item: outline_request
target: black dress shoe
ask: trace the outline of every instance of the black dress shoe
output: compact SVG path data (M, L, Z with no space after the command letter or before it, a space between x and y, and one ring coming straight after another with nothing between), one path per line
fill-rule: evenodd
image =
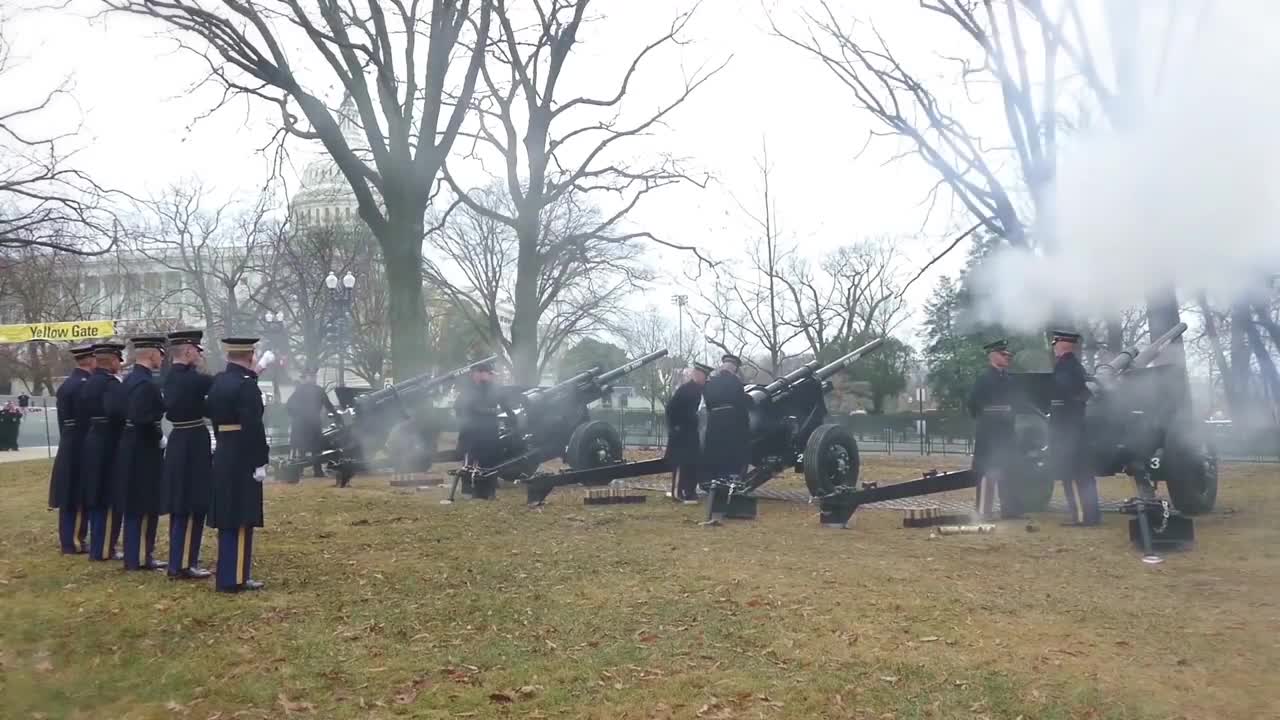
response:
M141 569L152 570L167 570L167 563L152 559L148 559L141 567Z
M242 590L247 591L254 591L263 589L266 585L264 583L250 579L245 581L241 587Z
M174 572L172 571L168 572L168 578L178 580L200 580L209 578L213 573L203 568L189 568Z

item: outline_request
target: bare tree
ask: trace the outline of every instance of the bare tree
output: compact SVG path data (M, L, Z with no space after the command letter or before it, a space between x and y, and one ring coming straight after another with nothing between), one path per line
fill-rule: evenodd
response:
M615 331L629 357L635 358L660 350L668 350L670 354L665 358L651 364L641 377L635 379L641 393L649 398L651 410L656 411L657 403L669 398L677 383L680 371L688 365L688 359L698 353L693 349L700 345L692 333L681 339L677 324L655 306L649 305L643 311L626 314Z
M262 195L246 208L216 203L199 183L175 186L143 206L143 225L132 233L132 251L163 269L180 274L181 283L172 287L138 288L150 302L149 316L163 315L190 318L203 326L213 336L258 329L257 316L269 287L262 278L270 266L281 236L281 227L270 219L270 198ZM215 343L209 347L216 363L221 351Z
M495 152L505 166L502 178L510 201L497 206L483 202L495 194L466 193L446 171L445 175L457 196L456 203L514 230L516 245L513 288L510 356L518 379L528 382L546 358L539 359L544 271L542 260L576 252L581 243L626 245L641 239L695 253L696 249L663 240L646 231L623 229L625 218L647 193L681 182L704 183L691 177L674 158L664 157L648 166L634 166L616 157L621 142L650 132L687 100L694 91L726 65L694 73L674 97L648 116L629 124L619 120L620 108L641 63L658 49L676 45L693 12L681 13L663 36L645 46L633 59L615 91L603 97L577 97L566 101L556 94L583 26L590 0L554 0L534 3L535 18L528 30L508 0L494 0L496 35L481 73L484 91L474 97L477 127L469 132L474 156ZM562 238L560 246L544 247L545 212L565 203L589 207L596 192L617 200L615 208L599 217L594 224Z
M519 269L523 245L514 228L495 217L495 213L478 210L468 203L451 210L440 230L432 235L426 265L427 282L461 313L482 337L493 338L516 372L517 382L531 383L571 341L612 327L625 294L652 278L639 261L640 246L600 233L602 219L594 207L579 205L580 197L571 192L540 213L537 239L530 261L537 272L532 301L537 333L533 340L533 366L521 371L518 357L520 337L514 320L520 300ZM487 206L507 210L513 206L502 185L471 192Z
M956 58L963 87L972 104L974 88L990 83L996 87L1008 134L996 142L979 137L953 103L930 88L923 75L908 69L877 30L861 22L842 23L829 1L821 1L821 12L804 14L804 34L786 33L773 23L775 34L818 59L851 92L857 107L871 115L883 127L871 136L905 139L909 149L899 156L915 154L938 173L939 180L926 197L932 211L943 188L978 223L955 238L941 254L945 255L978 228L984 228L1019 249L1035 243L1027 228L1043 213L1046 187L1056 174L1059 129L1066 123L1058 104L1067 84L1080 91L1113 127L1127 127L1138 95L1128 37L1137 33L1139 4L1107 2L1108 32L1124 41L1110 43L1117 82L1109 84L1100 70L1093 42L1076 0L1055 3L1053 12L1043 0L921 0L920 11L952 21L958 36L971 44L973 58ZM1179 322L1179 308L1173 288L1148 297L1148 320L1153 338ZM1119 317L1107 318L1109 344L1116 344L1124 334ZM1007 160L1012 160L1019 173L1013 177L1003 170Z
M408 376L429 366L421 264L424 217L439 172L461 127L483 59L491 18L491 0L435 0L428 4L373 0L367 3L321 2L310 8L294 0L102 0L111 9L153 17L173 28L180 43L207 61L210 71L205 80L223 88L223 104L232 97L248 96L277 106L282 121L276 139L289 136L322 143L356 196L359 213L380 244L388 283L393 365L398 376ZM350 99L355 116L342 115L327 107L321 96L335 79Z
M61 132L49 129L59 115L59 102L70 98L66 82L29 101L22 100L28 95L26 81L18 77L10 61L10 47L0 26L0 248L36 247L83 255L101 254L110 250L116 238L114 218L107 204L108 192L70 163L70 155L62 145L74 135L74 131Z

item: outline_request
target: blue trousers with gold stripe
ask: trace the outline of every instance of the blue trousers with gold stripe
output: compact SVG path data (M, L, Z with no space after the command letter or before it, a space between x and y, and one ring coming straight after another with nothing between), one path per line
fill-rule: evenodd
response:
M1071 522L1082 525L1095 525L1101 522L1100 500L1098 495L1096 478L1089 474L1073 476L1069 475L1063 478L1064 491Z
M121 515L110 508L96 508L89 511L89 534L90 542L88 559L92 561L104 561L112 559L116 550L121 532Z
M154 550L158 527L159 516L155 514L126 513L124 517L123 546L124 566L126 570L148 569L154 558Z
M168 573L176 576L182 571L198 567L205 517L203 513L194 513L190 514L170 514L170 531Z
M253 527L242 526L238 528L218 530L218 553L215 582L217 590L231 591L239 589L247 580L251 579L251 565L252 557Z
M59 508L58 528L61 550L62 554L75 554L87 552L88 548L87 538L88 530L88 514L80 507L72 508Z

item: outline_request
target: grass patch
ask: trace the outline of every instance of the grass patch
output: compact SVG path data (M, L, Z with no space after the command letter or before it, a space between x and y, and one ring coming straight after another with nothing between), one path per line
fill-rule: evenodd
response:
M575 491L557 491L543 512L525 509L522 490L502 489L497 503L437 504L443 493L392 490L383 478L360 478L346 491L313 481L267 488L267 528L255 537L255 577L269 583L262 594L216 595L210 584L174 583L157 574L135 574L57 554L54 513L45 510L48 462L0 464L0 716L18 718L534 718L1275 718L1280 696L1271 671L1280 666L1280 528L1272 513L1280 496L1275 466L1227 466L1218 512L1196 522L1201 547L1156 567L1143 566L1127 544L1126 518L1109 514L1101 530L1060 529L1055 516L1042 518L1041 533L1028 534L1015 522L993 535L928 539L928 531L901 529L897 513L860 510L854 531L821 530L814 506L762 502L758 521L701 529L701 507L674 507L654 496L645 505L586 508ZM937 458L868 458L863 472L871 479L909 478ZM1124 483L1109 479L1104 494L1124 495ZM211 533L205 543L206 562L215 551Z

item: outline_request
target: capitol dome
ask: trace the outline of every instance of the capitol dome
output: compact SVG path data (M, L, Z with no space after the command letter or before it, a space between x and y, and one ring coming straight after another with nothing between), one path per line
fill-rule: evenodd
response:
M301 227L345 223L358 219L358 202L348 182L333 159L327 153L306 166L303 171L299 190L290 203L290 215L295 225ZM366 155L365 140L358 124L358 112L348 93L337 111L339 126L348 144L359 156Z

